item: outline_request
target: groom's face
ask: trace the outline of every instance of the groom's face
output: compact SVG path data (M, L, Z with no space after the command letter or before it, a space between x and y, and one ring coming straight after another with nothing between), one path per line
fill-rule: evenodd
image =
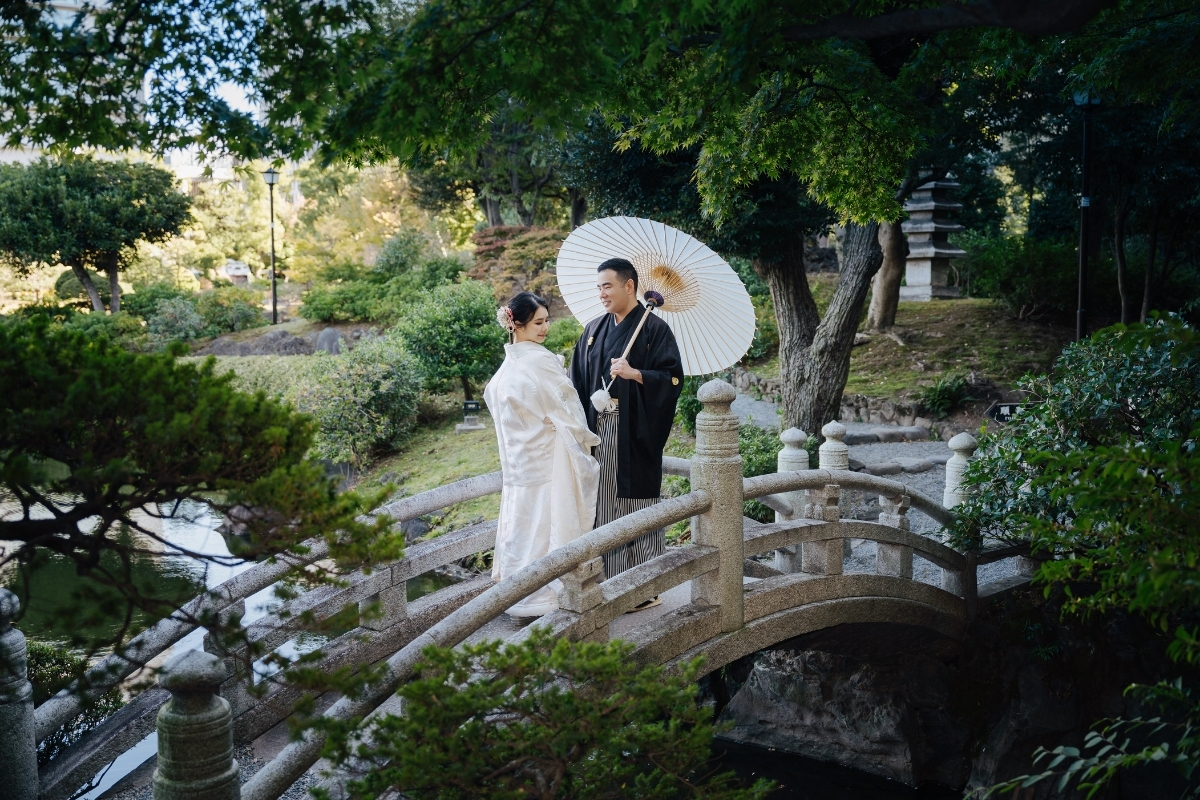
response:
M605 270L598 273L597 287L601 303L607 312L619 314L627 313L634 305L636 301L635 296L636 291L632 279L621 282L617 273L612 270Z

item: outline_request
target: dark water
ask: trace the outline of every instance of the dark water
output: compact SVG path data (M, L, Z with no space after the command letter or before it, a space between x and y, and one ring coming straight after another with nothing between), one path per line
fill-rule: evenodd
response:
M771 800L960 800L962 793L941 786L925 786L915 789L898 782L845 767L764 748L720 740L714 742L715 765L720 769L733 771L749 786L755 779L766 778L775 782L778 788L770 795Z
M408 603L426 595L431 594L441 589L454 584L456 580L434 573L428 573L408 580L406 584Z

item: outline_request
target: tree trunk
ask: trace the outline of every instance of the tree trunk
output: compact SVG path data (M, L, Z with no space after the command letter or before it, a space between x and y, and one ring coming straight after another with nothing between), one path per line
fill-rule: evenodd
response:
M1120 320L1123 325L1128 322L1128 303L1125 283L1126 273L1126 257L1125 246L1126 224L1132 205L1131 198L1127 197L1118 202L1114 216L1114 240L1113 245L1117 271L1117 282L1121 308Z
M568 188L568 196L570 211L570 226L572 230L581 226L586 222L587 204L587 199L580 190L572 188Z
M79 281L86 291L92 304L93 310L101 312L105 311L105 307L96 287L90 275L82 264L78 263L71 263L70 266Z
M1146 265L1140 321L1144 324L1148 317L1152 300L1153 282L1158 242L1159 207L1156 203L1152 217L1148 240L1148 256Z
M873 330L880 330L894 325L898 305L900 285L908 252L907 240L901 228L901 221L879 223L879 244L882 251L883 261L871 284L871 298L868 312L867 327Z
M460 376L460 378L464 394L464 400L469 401L474 400L472 393L470 383L466 376Z
M533 225L534 213L533 209L527 208L524 202L522 188L520 183L518 171L515 165L510 168L510 182L514 205L521 225L525 227L530 227Z
M797 380L803 373L805 360L820 319L808 282L804 262L804 236L796 236L786 246L778 259L768 260L756 259L751 262L755 271L768 285L773 301L779 334L780 368L785 427L793 425L800 416L799 388Z
M120 311L120 290L118 278L118 254L112 253L104 256L105 268L109 281L110 293L110 299L109 310L114 314Z
M824 317L817 328L805 359L801 376L791 376L790 381L797 383L795 406L785 408L786 425L798 427L807 432L819 435L821 427L828 422L839 418L842 395L848 375L851 352L866 295L872 279L882 264L883 254L878 238L879 223L872 222L866 225L847 224L842 250L842 268L837 288Z
M500 204L498 198L481 196L478 200L487 220L488 227L495 227L504 225L501 213Z

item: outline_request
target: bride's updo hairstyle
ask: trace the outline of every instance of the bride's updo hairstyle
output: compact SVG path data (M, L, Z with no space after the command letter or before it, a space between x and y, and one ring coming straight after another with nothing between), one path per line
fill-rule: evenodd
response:
M531 292L524 291L517 294L506 304L497 309L497 322L512 335L519 327L523 326L533 319L539 307L549 310L548 302L543 298Z

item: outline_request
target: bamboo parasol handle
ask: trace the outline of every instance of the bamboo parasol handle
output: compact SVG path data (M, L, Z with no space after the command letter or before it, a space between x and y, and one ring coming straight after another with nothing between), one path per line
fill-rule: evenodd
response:
M648 302L645 306L645 313L639 322L637 326L621 356L622 360L626 359L643 327L646 320L650 315L652 302ZM612 379L604 387L606 391L612 383Z

